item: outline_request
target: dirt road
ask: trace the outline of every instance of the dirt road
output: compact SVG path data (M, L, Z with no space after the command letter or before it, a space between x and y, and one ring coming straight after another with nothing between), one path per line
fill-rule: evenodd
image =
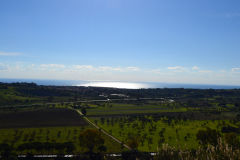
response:
M99 130L104 134L111 138L115 141L120 144L123 144L124 147L130 150L131 148L125 144L120 141L120 140L115 137L111 135L101 128L94 123L90 121L87 117L82 114L81 111L80 111L76 109L76 111L81 115L79 116L83 116L84 119L90 124Z

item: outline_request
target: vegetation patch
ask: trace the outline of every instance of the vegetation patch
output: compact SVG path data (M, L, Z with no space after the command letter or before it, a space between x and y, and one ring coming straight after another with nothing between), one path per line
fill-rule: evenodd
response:
M76 154L85 152L89 151L83 146L81 142L83 137L82 136L86 130L91 129L95 129L90 126L83 126L79 127L52 127L30 128L26 128L4 129L0 129L0 144L6 144L14 148L15 151L19 154L25 154L29 153L36 154L72 154L70 153ZM104 141L102 145L107 147L102 151L110 153L119 152L123 149L120 144L114 141L106 135L99 133Z
M135 138L138 144L137 148L141 151L154 152L164 144L168 144L168 145L177 149L184 149L182 150L191 149L197 149L200 144L199 140L197 139L197 135L199 130L204 130L208 128L212 128L219 132L223 137L224 133L222 131L229 130L230 131L234 128L239 125L239 122L231 120L186 120L180 119L160 118L154 118L151 116L140 117L138 118L136 117L127 116L123 117L113 117L91 118L93 122L94 122L100 126L105 130L122 141L126 143Z

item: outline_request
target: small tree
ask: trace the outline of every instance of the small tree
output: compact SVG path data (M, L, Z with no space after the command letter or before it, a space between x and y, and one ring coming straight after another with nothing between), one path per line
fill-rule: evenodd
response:
M92 129L88 129L86 130L80 134L79 138L80 142L80 146L86 149L87 149L88 152L92 153L95 151L93 150L103 151L103 149L104 148L104 150L107 149L102 146L104 146L104 140L101 135L101 134L98 130Z
M130 136L129 137L127 143L128 146L133 150L137 150L139 144L139 140L138 140L137 136L132 135Z
M132 150L136 150L138 147L138 141L136 139L133 139L129 140L127 144L128 144L128 145Z
M207 128L206 130L199 130L196 136L197 140L199 141L201 145L205 145L210 144L214 146L216 146L218 142L218 140L220 136L219 132L218 132L214 129Z

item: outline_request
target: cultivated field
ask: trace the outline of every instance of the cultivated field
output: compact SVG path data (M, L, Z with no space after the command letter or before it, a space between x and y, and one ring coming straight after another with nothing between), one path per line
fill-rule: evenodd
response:
M137 138L139 144L138 149L142 151L149 151L154 152L164 144L167 144L175 148L182 149L198 149L199 144L196 138L196 133L200 130L206 129L208 127L212 129L215 129L220 132L222 131L222 127L227 126L237 127L240 123L238 122L235 123L230 120L180 120L164 118L156 119L150 116L146 116L135 118L130 116L126 117L107 117L103 118L95 117L90 119L107 131L124 142L127 143L129 139L133 137Z
M28 153L37 154L57 154L82 153L86 150L80 147L79 135L85 130L93 127L88 124L75 110L60 108L47 108L43 109L34 110L13 112L0 113L0 144L8 144L15 148L19 154L24 154ZM41 150L29 149L21 149L21 146L36 145L35 143L42 143L46 145L54 145L58 146L63 145L70 145L69 150L65 149L59 150L55 148L53 149L45 149ZM102 135L105 141L105 146L107 146L107 152L113 153L114 152L118 152L122 150L121 144L117 143L110 138L104 135Z
M181 107L177 107L171 106L173 107L168 106L164 103L160 101L158 102L151 102L143 101L143 103L140 102L136 103L135 101L131 102L125 101L121 103L114 102L90 104L91 108L88 109L88 115L91 116L100 116L113 115L117 115L144 114L150 114L166 112L183 112L187 111L187 108Z
M84 126L88 125L79 115L76 111L68 109L60 108L47 108L43 109L38 109L26 111L10 112L4 113L0 113L0 128L18 128L25 127L23 128L35 127L33 128L40 127L63 126Z
M123 151L123 144L126 144L133 149L149 152L161 152L163 156L169 153L167 145L172 153L173 151L177 160L179 153L187 153L192 156L192 151L198 151L201 156L209 154L205 152L206 145L212 144L214 148L212 154L219 156L219 147L226 146L220 150L226 155L233 153L237 155L239 151L240 137L239 138L240 128L240 90L212 90L176 89L149 89L131 90L104 88L38 86L34 84L0 84L0 151L4 148L4 144L8 144L13 147L17 154L23 154L29 153L38 154L76 154L86 152L86 148L81 148L79 137L86 129L92 128L76 110L82 111L91 121L110 134L124 143L120 144L111 138L103 134L102 135L105 141L104 145L107 149L101 148L102 152L115 153L119 153ZM122 97L116 97L117 94L126 95L126 99ZM228 146L233 149L235 152L230 152ZM221 138L221 143L215 142ZM170 153L169 157L173 157Z
M85 151L83 147L82 149L80 146L79 136L85 129L92 128L91 126L86 126L80 127L50 127L30 128L26 128L4 129L0 129L0 144L6 143L9 144L15 148L16 148L17 152L17 153L22 154L30 153L35 154L59 154L82 153ZM66 150L47 149L41 150L28 149L24 150L19 149L21 145L35 143L35 142L46 143L72 143L74 147L74 149L67 152ZM108 137L104 135L102 135L105 141L105 146L107 146L107 152L113 153L121 151L122 149L121 145L117 143Z

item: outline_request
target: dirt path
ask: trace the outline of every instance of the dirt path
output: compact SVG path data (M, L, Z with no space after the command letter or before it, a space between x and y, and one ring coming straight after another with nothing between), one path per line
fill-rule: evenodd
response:
M76 109L76 111L81 115L79 116L83 116L83 117L88 123L92 125L99 130L104 134L111 138L115 141L120 144L123 144L124 147L130 150L131 150L131 148L125 144L120 141L120 140L115 137L111 135L101 128L94 123L90 121L87 117L82 114L82 112Z

